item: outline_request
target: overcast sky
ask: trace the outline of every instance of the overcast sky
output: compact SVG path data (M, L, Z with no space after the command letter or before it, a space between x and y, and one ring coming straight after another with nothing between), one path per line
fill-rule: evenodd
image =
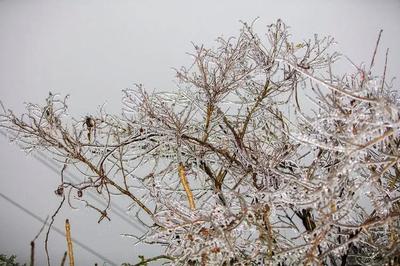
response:
M309 39L315 33L334 36L338 43L337 49L348 56L356 63L369 62L380 29L384 29L381 46L390 49L388 76L400 76L400 1L343 0L337 1L310 0L278 1L231 1L203 0L199 1L75 0L0 0L0 100L9 108L22 113L24 102L43 103L49 91L71 95L70 102L71 113L84 116L94 112L98 106L106 102L108 110L113 113L120 113L121 89L131 87L136 83L143 83L146 87L169 91L174 89L174 73L172 68L190 64L190 59L185 53L191 51L192 42L212 47L215 37L236 35L241 25L240 20L249 22L259 16L256 28L259 35L264 32L265 26L280 18L290 26L295 40ZM59 176L33 157L27 156L14 145L10 145L4 137L0 136L0 193L12 199L43 219L54 211L60 201L53 192L59 183ZM66 217L71 220L73 237L115 263L136 262L138 255L158 255L161 250L141 245L133 246L134 240L120 237L121 233L139 232L135 221L128 223L129 215L110 214L112 221L97 224L98 216L88 209L71 210L65 205L54 225L63 230ZM42 225L0 196L0 253L17 254L21 262L29 262L29 244ZM58 264L66 248L65 239L54 232L50 238L50 253L53 263ZM103 260L75 245L74 250L77 265L90 265ZM37 265L44 265L43 236L37 242ZM383 61L384 48L377 53ZM117 202L121 208L127 207L125 202Z

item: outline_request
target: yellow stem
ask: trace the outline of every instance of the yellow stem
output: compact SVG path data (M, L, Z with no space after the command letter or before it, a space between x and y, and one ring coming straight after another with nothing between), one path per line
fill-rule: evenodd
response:
M72 245L70 224L68 219L67 218L65 222L66 236L68 248L69 264L70 266L74 266L74 259Z
M193 194L189 186L189 184L186 176L184 167L182 163L179 163L178 170L180 180L185 191L187 196L190 208L193 210L195 209L195 204Z

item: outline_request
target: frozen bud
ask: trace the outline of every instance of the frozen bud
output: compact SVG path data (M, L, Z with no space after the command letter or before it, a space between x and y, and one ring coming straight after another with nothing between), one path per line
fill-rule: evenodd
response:
M63 196L64 189L62 185L61 185L55 190L55 194L59 196Z

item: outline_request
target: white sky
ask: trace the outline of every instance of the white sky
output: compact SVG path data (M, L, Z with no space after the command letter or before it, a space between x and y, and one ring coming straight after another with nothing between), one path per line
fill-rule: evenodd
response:
M338 50L349 56L356 63L369 62L380 29L384 30L379 54L382 67L385 47L390 48L388 76L400 76L400 0L375 1L365 0L345 0L261 1L205 0L200 1L76 0L0 0L0 100L9 108L19 112L23 112L23 102L43 103L49 91L70 94L70 107L73 114L85 116L93 112L106 101L108 111L120 113L121 89L131 87L136 83L142 83L149 89L174 90L174 67L190 64L190 59L185 53L191 51L191 42L212 46L215 38L222 35L226 37L237 34L240 27L239 20L250 21L259 17L256 27L259 34L263 34L266 25L280 18L290 26L295 40L312 38L314 33L334 36L338 43ZM43 219L54 211L59 200L53 193L59 183L59 176L31 157L25 156L23 152L0 136L0 192L16 201ZM159 249L147 246L132 246L133 240L120 237L119 234L137 232L136 228L111 213L112 222L97 223L98 215L88 209L71 211L66 205L56 220L55 226L63 230L65 218L70 218L73 236L102 255L119 264L123 262L137 262L138 254L159 255ZM0 197L0 253L17 254L20 261L29 262L29 243L42 225ZM66 247L65 238L52 233L50 241L50 252L53 263L58 264ZM77 265L91 265L102 261L75 245L74 249ZM44 265L43 236L37 242L37 265ZM121 208L128 206L123 202L118 202Z

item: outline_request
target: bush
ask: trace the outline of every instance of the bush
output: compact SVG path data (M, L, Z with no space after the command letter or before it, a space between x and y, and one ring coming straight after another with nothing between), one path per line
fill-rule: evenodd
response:
M81 201L100 214L99 222L108 217L112 201L119 197L130 199L138 220L149 229L145 236L136 236L140 241L165 246L164 255L159 257L178 264L193 265L230 265L249 264L296 265L300 264L361 265L394 265L399 262L400 205L399 198L400 95L386 78L386 65L382 75L373 74L376 50L369 67L355 66L355 73L335 74L334 69L341 56L333 50L334 39L317 37L298 43L292 41L286 25L278 21L268 27L266 39L258 36L252 29L252 25L244 24L237 38L217 39L218 48L208 49L203 46L194 46L192 66L177 70L178 89L173 92L149 92L141 85L124 91L122 117L109 114L101 108L97 114L77 119L68 116L67 97L50 94L44 105L27 104L27 113L18 118L12 111L4 111L0 125L11 133L11 139L22 145L26 151L44 150L64 165L59 186L56 191L63 201ZM97 207L86 198L88 190L105 195L107 208ZM66 167L78 169L82 177L82 182L73 183L62 178Z

